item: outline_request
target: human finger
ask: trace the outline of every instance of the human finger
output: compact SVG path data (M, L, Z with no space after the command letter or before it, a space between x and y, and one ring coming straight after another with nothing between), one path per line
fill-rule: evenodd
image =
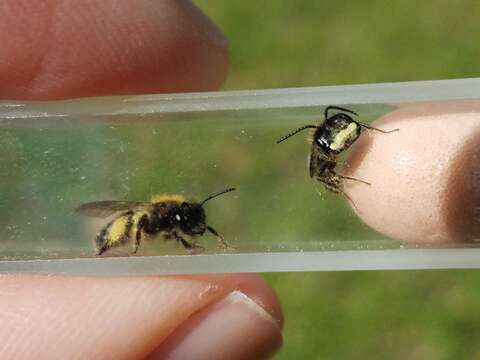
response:
M346 191L357 207L357 213L369 226L391 238L414 243L427 243L431 244L480 241L480 121L480 103L476 101L451 101L444 102L402 105L396 110L386 115L374 123L375 127L386 129L399 128L398 132L387 134L371 132L357 141L348 160L347 175L370 182L371 186L349 182L345 182Z
M34 2L26 0L4 0L0 7L0 98L30 100L60 99L90 96L164 92L200 91L217 89L225 78L228 66L228 45L226 39L219 29L191 2L186 0L130 1L102 0L72 1L49 0Z
M185 276L110 278L74 278L32 275L7 275L0 277L1 339L0 358L68 358L123 359L142 358L159 349L161 344L168 339L173 339L181 348L182 341L188 341L190 352L206 355L211 359L219 358L223 346L234 346L238 358L248 358L261 349L263 354L272 352L281 345L281 313L278 301L269 286L257 275L224 275L217 282L216 277ZM242 346L252 334L257 334L253 346ZM219 344L215 339L212 327L215 323ZM224 328L218 327L224 319L229 319ZM204 327L191 325L186 327L182 325L196 322Z

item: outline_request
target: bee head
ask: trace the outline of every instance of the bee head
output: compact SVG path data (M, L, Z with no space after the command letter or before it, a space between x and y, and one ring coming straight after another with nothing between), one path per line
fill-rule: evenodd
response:
M206 217L205 212L201 204L197 203L191 203L183 202L180 206L178 210L174 215L174 220L183 232L190 235L202 235L205 231L207 226L206 223Z
M203 205L210 200L221 195L235 190L235 188L229 188L225 190L207 197L200 203L193 203L183 202L179 207L172 215L172 221L185 233L191 235L203 235L207 229L212 230L206 223L206 217Z

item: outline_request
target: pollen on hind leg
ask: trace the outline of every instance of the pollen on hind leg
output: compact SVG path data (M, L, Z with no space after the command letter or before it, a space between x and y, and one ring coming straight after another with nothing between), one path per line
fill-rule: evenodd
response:
M133 223L132 214L127 213L120 216L112 221L108 224L100 231L96 237L95 242L96 247L97 251L97 255L99 255L111 248L125 243L129 241L130 239L129 235L132 228Z

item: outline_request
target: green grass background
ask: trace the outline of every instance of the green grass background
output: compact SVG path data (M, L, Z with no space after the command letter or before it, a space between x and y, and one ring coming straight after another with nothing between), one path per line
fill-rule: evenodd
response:
M480 69L479 23L480 1L374 1L313 1L248 1L196 0L197 4L225 31L230 40L231 70L224 89L270 88L471 77L478 76ZM422 271L266 274L267 278L279 294L285 313L284 348L277 354L277 359L480 359L480 275L476 270L465 271Z

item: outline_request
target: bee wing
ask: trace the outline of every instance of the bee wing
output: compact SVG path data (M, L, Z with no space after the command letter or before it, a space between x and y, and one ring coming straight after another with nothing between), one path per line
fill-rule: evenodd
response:
M312 149L308 158L309 170L310 179L311 178L313 178L314 172L313 167L314 169L314 165L312 164L313 160L313 154L314 150Z
M91 202L83 204L76 208L76 212L90 217L105 218L117 212L130 210L139 207L149 205L150 203L141 202L123 201L100 201L96 202Z
M312 147L309 159L309 168L310 178L314 178L320 168L320 160L321 158L320 151L317 147L313 146Z
M323 153L321 149L313 145L312 147L309 159L309 170L311 178L315 178L324 174L325 171L330 170L334 170L336 164L334 159Z

